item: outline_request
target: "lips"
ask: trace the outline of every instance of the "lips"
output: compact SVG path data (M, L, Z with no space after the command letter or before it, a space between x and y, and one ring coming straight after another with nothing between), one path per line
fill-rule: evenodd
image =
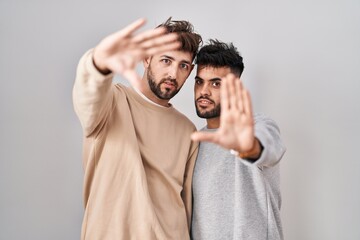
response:
M175 81L167 80L162 83L166 86L164 87L171 88L176 88L177 87L177 83Z
M173 82L169 81L165 81L164 84L171 86L175 86L175 84Z
M202 98L198 98L197 101L198 105L201 107L206 107L212 104L213 104L215 103L211 100L210 99L201 97Z

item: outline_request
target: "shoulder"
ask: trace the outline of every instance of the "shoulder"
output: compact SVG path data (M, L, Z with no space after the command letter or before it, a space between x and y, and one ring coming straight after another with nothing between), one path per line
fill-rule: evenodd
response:
M263 113L255 113L254 116L254 120L255 124L267 123L271 123L276 124L275 120L274 120L270 117Z
M266 115L262 113L257 113L255 114L254 115L254 120L255 128L259 128L263 127L270 128L268 127L277 129L277 131L280 131L279 127L275 120Z
M117 95L123 96L128 99L129 99L129 95L132 100L134 94L129 87L124 85L120 83L114 83L113 86L113 90L116 96Z
M255 123L257 122L272 121L273 121L271 118L263 113L255 113L254 115L254 119Z
M118 83L114 83L113 86L115 90L126 93L130 92L129 89L129 88L122 84Z
M182 125L182 126L187 128L192 131L195 131L196 129L196 128L192 121L185 115L177 110L176 108L172 107L172 114L177 123Z

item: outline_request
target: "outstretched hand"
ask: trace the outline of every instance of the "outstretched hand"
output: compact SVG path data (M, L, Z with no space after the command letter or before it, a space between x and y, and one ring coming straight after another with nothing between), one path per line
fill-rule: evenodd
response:
M138 34L134 32L145 24L145 19L139 19L123 29L106 37L95 47L94 51L93 60L95 65L99 71L105 74L112 72L117 73L123 76L135 87L140 87L140 77L136 72L136 64L148 56L162 52L176 49L181 45L177 40L177 34L173 33L165 34L165 28L161 27L154 29L148 30Z
M242 83L239 78L232 74L229 74L222 79L220 92L221 100L221 112L219 129L215 132L194 132L191 137L194 141L206 141L214 143L228 149L233 149L241 153L249 151L254 147L255 142L254 129L254 122L252 110L251 99L249 92L244 88Z

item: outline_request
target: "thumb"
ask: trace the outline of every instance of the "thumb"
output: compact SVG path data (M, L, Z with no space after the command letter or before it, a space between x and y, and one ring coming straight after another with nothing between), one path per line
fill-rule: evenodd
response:
M135 88L140 90L141 88L141 80L142 80L140 76L136 73L137 72L132 70L128 70L126 71L122 74L124 77L125 78L129 81L133 88L134 86Z
M196 131L198 132L194 132L191 136L191 139L194 141L203 141L216 143L216 137L215 133L202 132Z

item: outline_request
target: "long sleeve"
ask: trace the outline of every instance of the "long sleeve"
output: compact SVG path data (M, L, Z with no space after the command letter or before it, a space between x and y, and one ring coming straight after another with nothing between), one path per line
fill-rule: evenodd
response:
M259 159L252 164L254 164L259 167L270 167L276 165L280 161L286 150L286 148L283 143L280 137L280 131L278 126L275 121L263 115L259 114L255 116L255 137L259 140L263 147L262 153Z
M114 95L112 89L112 82L113 74L105 75L101 74L94 66L92 58L93 50L91 49L85 53L79 62L77 70L76 78L73 90L73 102L75 111L81 123L85 136L89 136L92 134L104 124L106 118L111 111Z

